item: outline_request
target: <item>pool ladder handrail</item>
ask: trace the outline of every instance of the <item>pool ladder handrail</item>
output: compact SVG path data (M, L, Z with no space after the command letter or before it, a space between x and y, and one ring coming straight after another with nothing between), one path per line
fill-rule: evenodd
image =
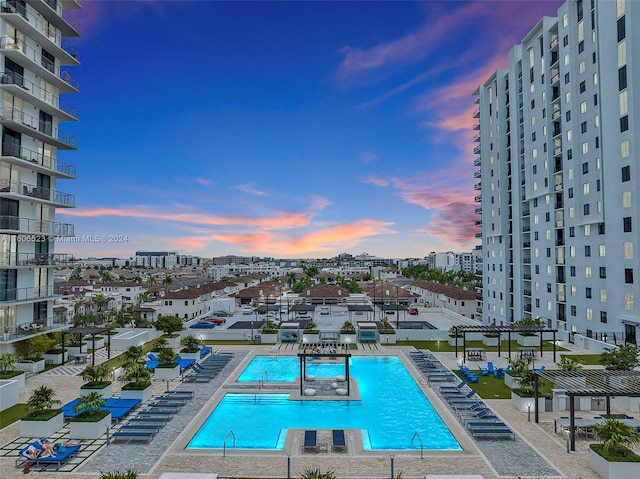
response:
M264 370L261 375L260 381L259 382L262 387L264 386L265 382L265 376L266 378L266 382L270 381L269 380L268 371L266 370Z
M411 439L411 445L413 445L413 442L416 437L419 440L420 444L421 459L423 459L423 442L419 433L417 432L416 431Z
M231 430L230 430L225 437L223 444L223 457L226 457L226 443L229 436L232 436L233 442L233 446L234 448L236 444L236 440L235 433Z

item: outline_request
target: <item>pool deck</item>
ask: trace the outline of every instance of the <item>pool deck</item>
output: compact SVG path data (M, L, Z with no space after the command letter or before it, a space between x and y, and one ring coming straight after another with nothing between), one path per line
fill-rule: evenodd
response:
M392 451L379 452L363 450L360 434L355 430L346 430L347 452L331 452L330 430L319 430L319 440L328 442L327 452L306 452L302 450L303 430L289 430L284 451L257 451L227 450L224 458L221 450L190 451L183 448L224 394L234 388L229 384L249 361L254 352L268 354L276 352L273 346L233 346L234 358L212 382L194 384L172 381L170 388L194 390L195 395L149 444L107 444L104 437L95 441L85 441L85 452L70 468L68 473L43 471L37 477L71 477L75 479L97 479L102 471L123 470L131 467L150 479L155 479L168 472L193 473L216 473L223 477L285 478L289 464L292 477L299 477L307 466L333 470L338 478L389 478ZM577 452L567 454L562 436L554 433L554 419L567 412L557 411L540 413L540 423L528 422L526 413L520 413L505 400L484 401L518 433L517 440L474 440L468 435L444 402L438 397L437 388L431 389L404 352L414 348L378 346L379 350L353 351L353 355L398 355L463 447L463 452L425 452L421 460L420 451L395 451L394 468L396 474L401 471L404 478L422 478L426 475L481 475L484 479L505 477L560 477L594 479L599 477L587 466L588 441L582 438L576 441ZM83 367L64 366L30 378L20 394L20 401L24 403L35 387L45 383L55 388L58 399L65 403L78 396L82 380L76 375ZM19 423L14 423L0 431L0 476L4 479L24 477L22 470L15 467L16 451L20 444L31 441L27 438L19 438ZM449 368L457 369L454 353L434 353ZM487 358L500 367L506 359L498 359L497 353L489 353ZM154 382L154 395L166 389L166 382ZM535 363L551 367L551 355ZM114 394L119 394L120 384L114 383ZM409 435L411 426L407 425Z

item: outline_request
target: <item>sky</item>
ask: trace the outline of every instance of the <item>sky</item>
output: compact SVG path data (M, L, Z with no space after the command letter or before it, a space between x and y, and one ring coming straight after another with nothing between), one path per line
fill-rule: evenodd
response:
M172 251L206 257L232 255L283 258L328 258L344 252L398 258L423 257L434 251L471 251L477 242L474 164L474 90L498 68L506 67L508 50L528 33L542 16L555 16L561 1L353 1L110 1L80 0L83 9L69 12L83 36L66 40L79 52L81 65L67 68L80 83L80 93L61 97L79 109L79 121L61 124L61 128L78 137L78 151L59 151L59 159L77 166L77 180L58 180L57 189L75 195L76 209L57 209L56 221L74 224L78 243L57 243L56 252L87 256L129 258L137 251Z

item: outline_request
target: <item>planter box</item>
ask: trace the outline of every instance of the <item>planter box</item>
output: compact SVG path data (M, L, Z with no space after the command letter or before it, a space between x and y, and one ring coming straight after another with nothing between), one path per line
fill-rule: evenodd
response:
M354 343L354 345L357 341L357 337L356 333L340 333L340 342L344 344L349 344Z
M152 397L152 385L143 390L128 390L122 389L120 395L121 398L126 399L138 399L144 402L148 400Z
M18 375L8 378L2 380L7 381L13 381L17 382L17 385L19 389L24 388L25 386L25 381L26 375L22 370Z
M98 422L78 422L70 421L70 438L75 439L97 439L106 434L107 428L111 427L111 415L110 413Z
M540 338L538 334L531 336L524 336L520 334L518 334L516 338L519 345L527 347L532 347L539 346L540 342Z
M535 398L531 397L521 397L512 391L511 394L511 405L519 411L527 413L529 410L529 406L531 406L531 413L533 414L535 410L534 406ZM545 397L538 397L538 412L545 412Z
M512 376L508 374L504 374L504 381L506 386L512 389L516 389L520 387L520 378L518 377Z
M483 336L482 339L482 343L487 346L498 346L498 343L500 339L499 337L491 337Z
M109 398L113 396L113 384L109 384L107 387L99 389L87 388L83 388L81 387L80 391L80 395L84 395L88 394L92 392L96 392L106 399L107 398Z
M319 337L319 333L304 333L303 331L303 342L306 343L319 343L320 341Z
M104 347L105 342L103 337L99 338L101 339L96 339L95 342L95 348L96 350L101 348ZM88 348L91 348L93 343L92 342L90 337L83 339L83 342L86 342Z
M87 343L83 343L82 348L78 346L65 346L66 351L67 349L67 354L70 356L74 356L80 354L81 354L80 349L82 349L82 353L87 353Z
M589 467L599 475L603 479L626 479L636 477L640 468L640 463L634 462L610 462L591 449L589 447L588 458Z
M196 360L196 361L200 359L200 355L199 350L197 351L192 353L190 352L183 353L182 351L179 355L181 359L191 359Z
M616 396L614 399L616 405L621 408L627 411L632 412L638 412L640 409L640 397Z
M39 373L45 369L45 359L40 360L26 361L20 361L17 365L17 369L22 371L35 373Z
M64 427L64 415L61 410L59 414L46 421L40 421L20 420L20 437L25 437L29 438L38 437L50 437Z
M181 337L179 335L178 337L172 338L167 338L168 344L169 347L175 349L175 348L179 348L180 346Z
M456 343L456 338L454 337L449 336L448 339L448 344L453 347L455 347ZM462 348L463 344L463 337L458 337L458 347L461 348Z
M394 334L380 333L379 337L379 341L381 345L390 344L395 344L396 342L396 334Z
M45 353L44 356L45 364L51 364L58 365L62 364L68 360L68 352L65 351L64 353Z
M19 394L19 382L13 379L6 379L0 380L0 406L1 410L7 409L17 404L18 404Z
M276 333L274 334L270 333L264 334L266 333L261 333L261 344L276 344L278 341L278 334Z
M172 380L177 378L180 374L180 366L178 365L172 368L164 368L156 367L154 371L154 378L158 380Z

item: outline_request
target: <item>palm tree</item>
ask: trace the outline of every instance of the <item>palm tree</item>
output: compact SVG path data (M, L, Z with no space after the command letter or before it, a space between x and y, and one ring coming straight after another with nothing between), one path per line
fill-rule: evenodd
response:
M0 365L2 368L2 372L13 371L18 358L14 354L10 353L3 353L0 357Z
M110 373L106 364L102 363L97 365L89 365L81 372L81 377L90 384L100 383L108 378Z
M141 346L132 345L124 352L122 356L126 363L143 363L144 351L143 347Z
M163 278L162 283L165 287L165 291L167 290L168 286L172 284L172 277L168 275L167 275Z
M37 414L52 409L62 402L54 398L56 394L53 389L45 385L41 385L34 390L27 402L27 408Z
M86 413L86 415L91 416L95 415L96 412L106 405L106 400L100 393L96 392L91 392L87 394L80 396L77 403L74 408L74 412L79 412Z
M157 283L157 280L154 275L149 275L147 281L147 282L149 285L153 285Z
M634 428L613 418L608 418L602 423L593 425L592 429L595 439L602 441L602 451L609 451L615 455L624 455L628 447L640 443L640 435L636 432Z
M101 281L104 283L109 283L113 282L113 278L110 272L106 271L105 271L101 273Z
M138 390L144 389L150 385L151 373L144 362L128 362L123 367L123 372L119 379L124 382L136 384L135 389Z

